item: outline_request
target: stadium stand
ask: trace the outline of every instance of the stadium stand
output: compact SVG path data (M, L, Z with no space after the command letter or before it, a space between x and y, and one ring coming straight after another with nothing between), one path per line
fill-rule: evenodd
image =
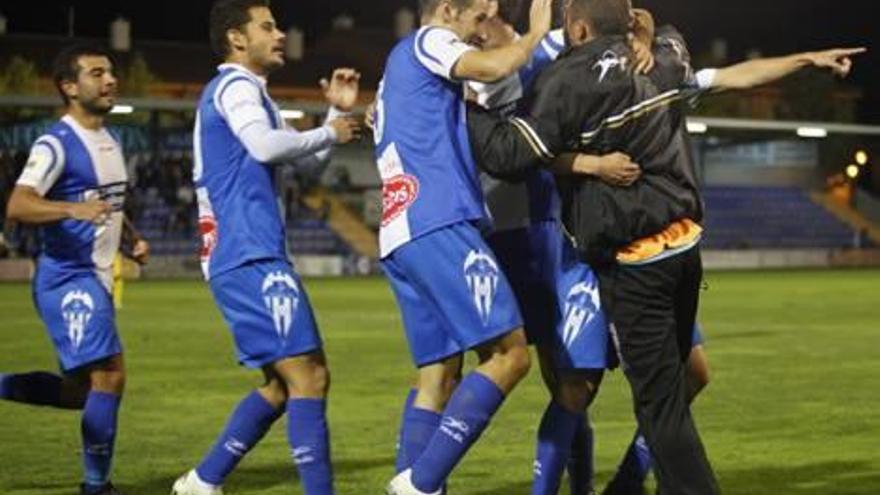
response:
M793 187L748 187L715 186L704 189L706 208L706 231L704 249L786 249L809 248L852 248L856 234L850 227L840 221L823 208L812 201L804 189Z

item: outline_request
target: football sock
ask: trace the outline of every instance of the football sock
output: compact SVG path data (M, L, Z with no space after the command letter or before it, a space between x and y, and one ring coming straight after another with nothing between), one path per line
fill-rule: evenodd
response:
M0 399L35 405L44 406L60 407L60 400L62 384L62 376L46 372L33 372L21 374L0 374Z
M556 402L551 400L543 415L539 428L536 457L534 464L534 476L532 488L532 495L554 495L558 493L563 471L569 460L572 447L574 433L583 422L584 413L572 413L561 407Z
M569 479L571 495L590 495L593 490L593 478L594 474L593 457L593 429L586 414L574 434L573 439L571 453L567 468Z
M623 460L619 466L614 478L613 482L623 486L641 486L645 480L652 467L652 457L650 451L644 438L641 434L637 433L635 438L629 447Z
M412 466L425 450L440 424L442 416L438 413L428 410L412 407L407 412L402 433L400 450L398 454L397 472L400 472Z
M407 420L408 412L412 407L418 392L417 388L411 388L408 393L406 398L401 416L396 448L395 472L398 473L407 468L411 464L405 451L403 442L408 430Z
M284 409L280 408L276 409L257 391L253 391L240 402L234 411L222 433L212 448L196 469L199 478L205 482L219 487L240 461L265 435L269 430L274 422L283 414Z
M504 393L489 378L477 372L472 372L463 379L452 396L442 416L441 423L422 454L414 463L412 469L412 484L422 492L433 493L439 491L454 467L463 457L472 444L476 442L494 414L504 401Z
M112 462L115 438L116 437L118 412L121 400L120 396L108 393L93 391L88 394L82 416L81 429L83 445L83 457L85 476L84 482L86 489L103 487L109 480Z
M329 433L326 417L326 401L322 399L292 399L287 402L288 424L288 438L293 458L298 470L305 495L333 495L333 476L330 455Z

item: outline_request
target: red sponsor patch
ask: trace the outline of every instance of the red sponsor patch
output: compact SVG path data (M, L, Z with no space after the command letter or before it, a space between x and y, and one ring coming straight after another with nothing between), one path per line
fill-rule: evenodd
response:
M217 243L217 236L216 221L213 216L203 216L199 218L199 231L201 235L202 243L202 247L200 253L201 258L205 260L209 258Z
M419 184L418 179L414 176L406 174L401 174L390 178L383 183L383 210L382 227L386 226L406 211L411 204L417 199L419 192Z

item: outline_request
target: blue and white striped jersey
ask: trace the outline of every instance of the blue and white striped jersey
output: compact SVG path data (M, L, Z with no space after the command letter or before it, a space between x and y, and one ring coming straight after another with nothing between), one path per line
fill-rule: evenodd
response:
M384 257L411 240L445 226L464 221L486 221L486 212L477 172L470 150L462 82L454 79L451 71L463 54L473 49L450 30L434 26L425 26L399 42L389 56L377 98L375 131L376 155L380 175L383 181L383 216L380 232L380 255Z
M67 114L36 140L32 147L30 156L17 184L34 188L41 196L54 201L77 202L99 199L109 202L114 209L101 224L69 219L41 226L42 249L37 269L57 273L59 277L85 272L94 273L109 291L112 287L112 262L119 248L123 222L123 209L127 187L127 175L121 146L107 129L92 130L84 127Z

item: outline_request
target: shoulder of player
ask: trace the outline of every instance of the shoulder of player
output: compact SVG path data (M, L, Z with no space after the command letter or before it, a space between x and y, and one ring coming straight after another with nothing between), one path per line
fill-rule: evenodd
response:
M217 83L214 87L214 96L215 100L220 101L225 95L230 90L241 92L241 91L250 92L248 91L262 92L262 83L255 75L247 71L232 66L228 69L223 71L218 77Z
M62 121L58 121L47 129L45 133L39 136L33 143L32 148L44 147L56 155L63 156L65 145L65 141L70 138L76 136L72 128Z
M564 29L556 29L549 32L542 40L538 47L538 50L542 50L546 53L553 59L557 58L566 48Z
M431 51L441 50L448 46L459 44L464 42L455 32L447 28L440 26L427 25L422 27L417 30L410 41L412 47L417 55L425 55L430 56Z

